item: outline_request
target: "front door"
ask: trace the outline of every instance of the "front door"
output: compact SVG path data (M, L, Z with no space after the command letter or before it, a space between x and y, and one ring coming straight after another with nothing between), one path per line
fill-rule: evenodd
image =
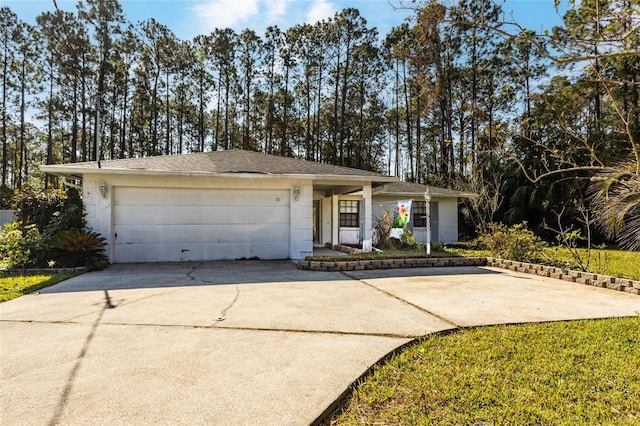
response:
M321 217L320 200L314 200L313 202L312 217L313 215L312 221L313 221L312 225L313 231L313 240L314 244L320 244L320 234L321 230L320 227L321 221Z

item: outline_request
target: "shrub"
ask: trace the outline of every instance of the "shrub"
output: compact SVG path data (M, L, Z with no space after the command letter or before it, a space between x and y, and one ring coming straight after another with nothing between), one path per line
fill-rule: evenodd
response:
M406 248L411 248L415 247L416 243L415 241L415 237L410 229L405 225L400 236L400 241L403 247Z
M10 268L23 268L37 263L39 257L42 252L42 239L38 228L34 225L30 225L23 228L21 222L18 221L6 224L0 232L0 255L4 263Z
M44 233L52 220L70 209L70 214L65 218L67 229L82 229L84 226L84 217L82 211L82 202L78 191L74 189L63 190L57 189L44 192L31 189L25 189L15 197L15 208L18 212L19 219L23 224L28 225L35 224L38 228L40 232Z
M488 250L494 256L500 258L518 261L534 261L540 259L547 244L526 227L526 222L508 227L506 225L494 223L488 224L488 231L480 236L478 240L480 246Z
M382 248L387 248L390 244L390 235L392 228L392 221L389 212L385 211L381 217L377 221L374 228L374 235L376 243Z
M14 192L10 188L5 185L0 185L0 209L12 209Z
M70 205L63 210L55 213L53 215L42 234L44 243L49 245L53 241L58 234L67 231L84 229L84 216L82 208L77 205Z
M446 244L443 242L440 241L436 242L432 242L431 245L431 249L434 251L441 251L441 252L446 250Z
M104 252L106 244L105 238L96 232L84 230L73 230L60 233L53 240L51 246L52 246L54 259L59 266L68 267L72 267L85 266L92 270L103 268L108 262L108 258Z

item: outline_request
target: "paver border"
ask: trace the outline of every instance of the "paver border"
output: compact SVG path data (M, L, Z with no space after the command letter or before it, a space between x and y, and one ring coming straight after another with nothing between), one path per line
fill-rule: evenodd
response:
M492 267L551 278L624 292L640 296L640 281L587 272L578 271L552 266L487 257L450 257L448 258L416 258L388 259L332 261L300 260L297 265L302 269L313 271L350 271L380 269L435 267L483 266Z
M88 267L73 267L71 268L52 268L10 269L0 269L0 276L25 276L51 274L80 274L84 273L88 271Z

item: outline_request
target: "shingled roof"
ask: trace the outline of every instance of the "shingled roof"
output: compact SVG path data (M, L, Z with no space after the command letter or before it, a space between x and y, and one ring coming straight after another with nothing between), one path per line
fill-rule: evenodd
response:
M428 187L431 195L431 196L448 198L459 197L468 197L473 196L473 194L450 189L437 187L414 183L404 182L396 182L392 183L389 183L381 187L374 191L376 195L380 195L414 197L423 196Z
M203 174L207 175L230 174L249 174L322 177L362 178L382 182L391 182L397 179L379 173L322 163L243 150L228 150L202 153L108 160L101 161L99 169L97 162L89 162L41 166L42 170L48 173L59 175L80 175L85 173L144 174Z

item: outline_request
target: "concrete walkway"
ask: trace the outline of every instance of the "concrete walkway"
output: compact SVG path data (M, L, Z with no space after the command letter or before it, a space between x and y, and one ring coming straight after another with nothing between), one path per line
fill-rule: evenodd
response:
M241 261L175 264L114 265L103 271L82 275L28 296L0 304L0 358L2 369L0 392L0 424L192 424L309 425L363 373L380 358L417 336L458 327L503 323L625 316L640 314L640 296L488 268L475 267L362 271L349 273L301 271L290 262Z

